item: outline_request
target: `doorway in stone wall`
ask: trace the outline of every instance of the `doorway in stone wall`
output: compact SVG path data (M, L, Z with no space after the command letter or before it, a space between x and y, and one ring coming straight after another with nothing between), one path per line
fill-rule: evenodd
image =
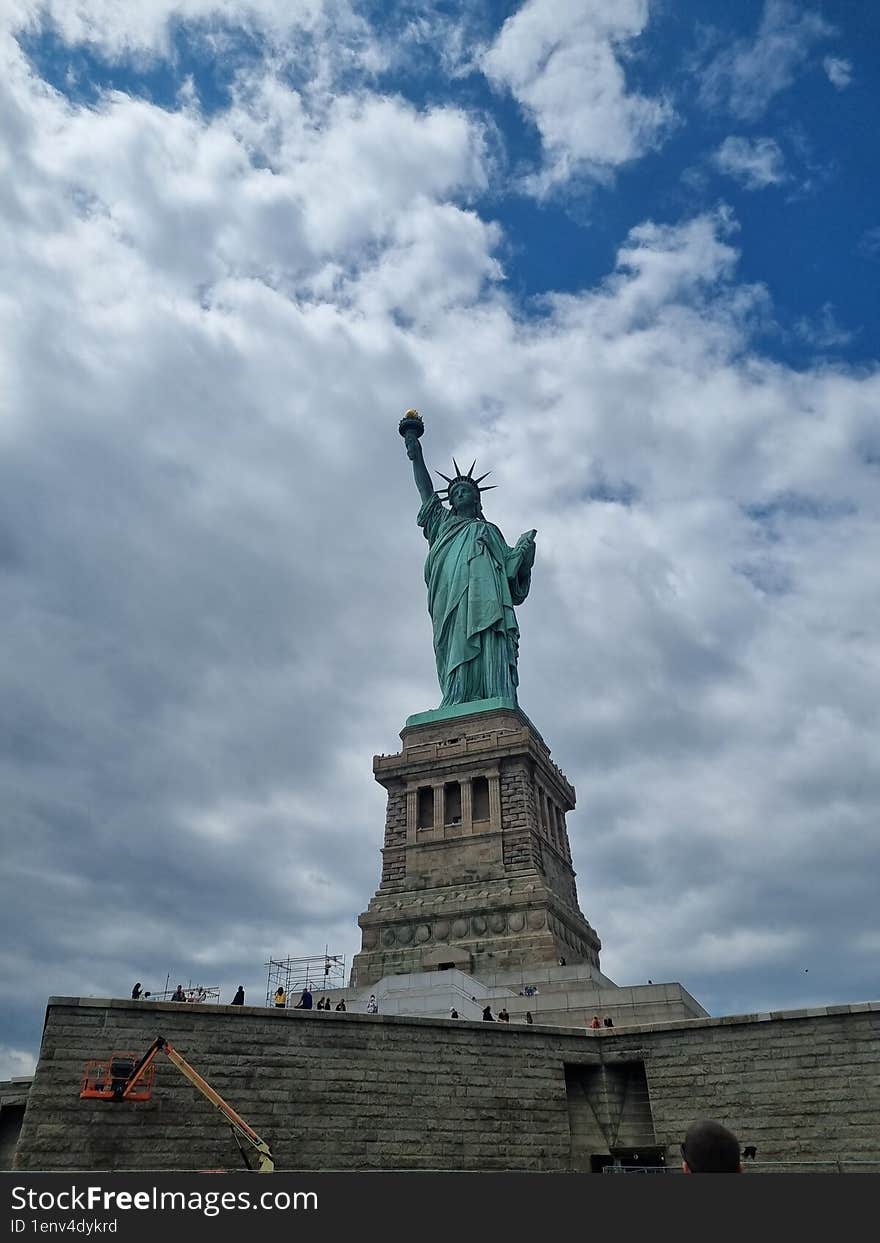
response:
M661 1149L656 1140L644 1063L639 1060L603 1065L564 1065L571 1141L571 1170L600 1173L608 1166L656 1166Z

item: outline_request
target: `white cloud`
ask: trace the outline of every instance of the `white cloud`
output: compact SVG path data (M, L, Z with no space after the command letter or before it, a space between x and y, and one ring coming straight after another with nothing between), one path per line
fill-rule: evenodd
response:
M35 1070L36 1060L33 1053L29 1050L14 1048L0 1043L0 1080L33 1075Z
M876 965L861 937L875 907L880 595L876 574L879 375L821 364L794 371L755 352L750 333L768 294L737 279L736 223L727 209L631 230L607 279L528 313L503 289L498 227L476 210L490 174L481 126L455 108L422 109L363 90L316 102L266 72L241 79L230 109L205 117L193 101L172 112L116 93L76 107L41 83L9 42L2 44L0 125L9 162L0 183L4 274L0 339L7 398L0 420L0 581L4 909L22 944L1 960L11 1048L36 1043L43 995L162 987L166 975L261 994L268 953L355 952L357 916L376 886L385 800L371 777L371 753L395 749L403 718L438 701L424 600L417 500L395 422L410 404L424 410L429 465L476 456L499 484L486 510L509 538L537 526L540 544L532 595L522 610L522 702L580 793L570 824L583 908L606 943L603 966L619 980L678 978L713 1009L745 997L803 998L806 967L817 1001L863 996Z
M847 58L828 56L823 61L823 66L830 81L839 90L844 90L851 84L853 75L851 63Z
M166 57L174 54L171 39L174 23L184 24L202 32L209 39L222 41L224 30L259 34L277 46L295 30L302 36L313 35L323 40L332 32L337 42L336 53L346 60L359 47L368 65L377 48L365 19L357 15L348 0L297 0L293 5L286 0L150 0L146 3L130 4L112 0L13 0L5 6L5 25L8 30L40 29L49 21L66 45L88 45L110 59L134 54Z
M784 167L784 156L777 142L769 137L750 139L731 135L726 138L713 156L713 162L719 171L736 179L748 189L761 189L771 185L783 183L787 178Z
M851 342L856 334L851 330L846 329L839 323L834 306L827 301L814 316L801 316L795 326L798 334L802 339L819 350L843 346Z
M328 257L358 267L366 248L399 235L406 217L423 220L422 201L479 189L485 183L481 131L456 109L438 108L420 113L400 99L340 97L316 116L309 112L297 92L268 77L254 93L243 80L231 111L208 120L192 105L173 113L121 93L109 93L95 109L70 109L57 100L46 108L49 129L41 130L31 117L30 148L35 161L52 165L56 184L82 206L76 226L93 238L118 236L132 262L144 262L160 281L171 278L189 290L233 275L301 285L307 274L317 274ZM471 227L466 215L448 206L442 230L445 239L458 220L464 230ZM266 148L271 150L271 167L265 167Z
M880 928L872 928L866 930L862 935L857 938L857 946L862 951L876 955L880 950Z
M868 259L873 260L880 258L880 225L869 228L865 231L860 238L857 247L859 254Z
M729 109L736 117L751 121L761 116L773 98L792 84L809 59L815 44L832 36L835 30L818 13L787 0L766 0L755 39L738 39L717 53L701 74L701 99L710 106Z
M628 46L643 33L648 20L648 0L624 0L611 6L598 0L529 0L508 20L482 60L483 71L497 88L507 88L539 129L546 164L529 185L539 194L579 173L598 177L660 145L673 120L673 110L667 99L647 97L627 90L625 59Z
M421 324L433 323L444 310L478 302L485 285L501 278L502 270L492 251L500 236L498 228L486 224L474 213L464 213L453 205L432 203L421 197L401 221L381 259L369 272L362 272L340 287L340 292L369 317L393 313ZM438 271L443 271L443 280L437 280Z

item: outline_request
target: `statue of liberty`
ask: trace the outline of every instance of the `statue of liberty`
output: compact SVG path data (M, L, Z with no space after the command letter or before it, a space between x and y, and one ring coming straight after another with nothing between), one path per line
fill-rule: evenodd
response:
M483 518L480 494L496 485L480 486L489 473L473 478L476 461L464 475L453 458L455 477L442 476L448 487L435 491L418 441L425 427L417 411L409 410L399 425L422 503L417 521L430 545L425 565L429 612L433 625L435 658L443 697L440 708L498 697L516 701L519 631L514 610L528 595L535 552L535 529L520 536L514 548L507 545L500 530ZM449 509L441 503L441 494L447 497Z

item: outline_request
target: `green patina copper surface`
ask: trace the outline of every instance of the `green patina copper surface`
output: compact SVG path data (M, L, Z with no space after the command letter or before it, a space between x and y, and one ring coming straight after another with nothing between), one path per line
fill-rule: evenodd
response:
M472 478L473 466L466 476L455 465L456 477L447 478L449 507L443 505L425 466L419 439L424 427L418 414L409 411L400 424L422 503L417 520L429 544L425 568L429 612L433 623L435 660L443 697L439 710L486 700L504 700L499 706L516 706L517 669L519 634L514 608L527 598L535 552L535 530L523 534L512 548L506 543L500 530L483 517L479 481Z
M408 717L405 723L406 727L435 723L440 721L505 709L516 711L519 717L542 742L541 735L513 698L495 697L496 698L471 701L414 714Z

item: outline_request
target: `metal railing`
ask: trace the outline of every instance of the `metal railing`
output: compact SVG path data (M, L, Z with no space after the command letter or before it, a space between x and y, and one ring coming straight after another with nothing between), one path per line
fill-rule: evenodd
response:
M854 1160L844 1159L759 1161L750 1159L742 1164L745 1173L880 1173L880 1158L872 1160ZM652 1166L641 1166L612 1163L602 1168L601 1174L673 1174L682 1172L677 1166L656 1165Z
M676 1172L666 1165L654 1165L650 1166L632 1165L626 1165L613 1163L603 1167L602 1174L610 1174L614 1175L623 1174L645 1175L652 1174L666 1174Z

